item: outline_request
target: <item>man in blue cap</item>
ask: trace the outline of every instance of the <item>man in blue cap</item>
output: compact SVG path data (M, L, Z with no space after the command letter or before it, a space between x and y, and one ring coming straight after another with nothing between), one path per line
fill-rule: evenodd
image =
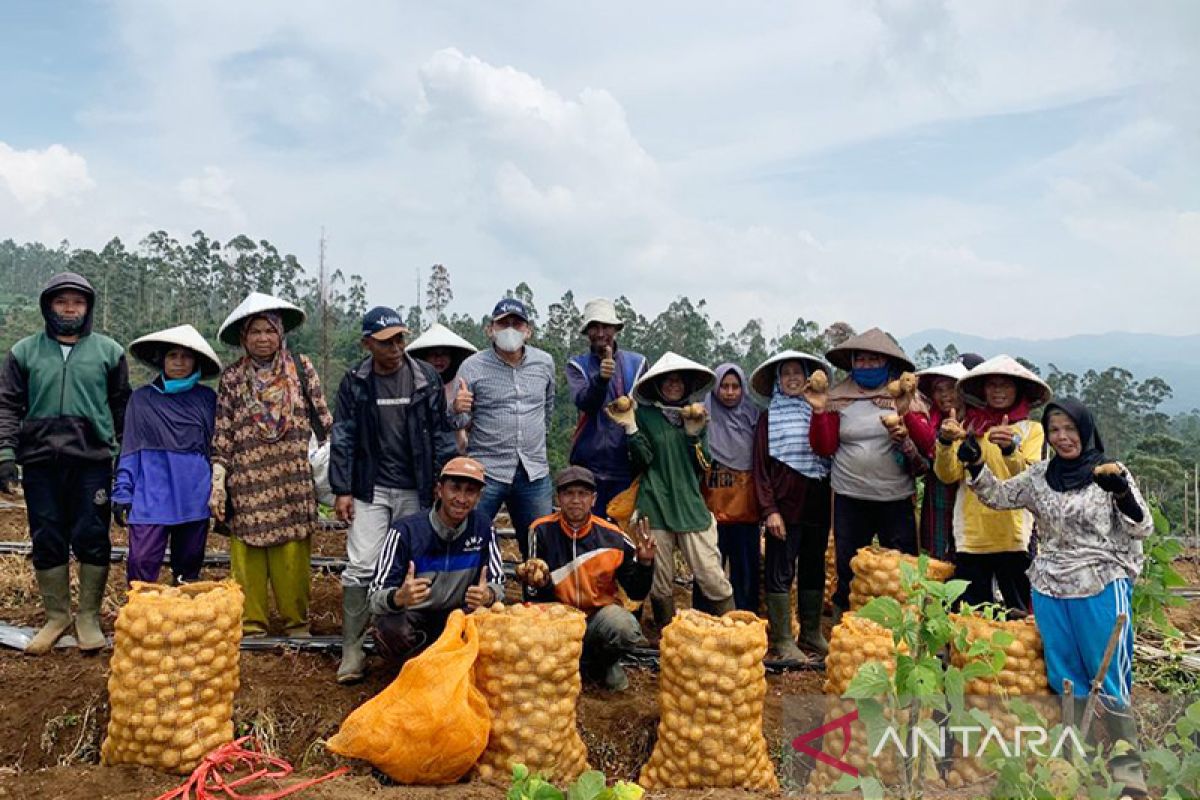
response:
M343 650L337 678L341 684L360 680L365 673L364 634L369 619L368 590L381 547L393 519L413 514L433 506L434 486L443 466L457 454L453 432L447 423L445 395L440 378L432 366L405 353L406 328L396 310L376 306L363 317L362 345L369 355L343 377L337 396L330 450L330 485L336 497L335 512L340 520L352 523L347 538L347 566L343 573Z
M467 453L486 467L486 483L477 509L491 519L502 504L507 504L522 555L529 554L528 530L532 521L552 511L552 492L547 455L547 436L553 411L555 387L555 366L551 355L527 343L532 331L526 306L514 298L503 298L495 307L487 330L492 346L465 359L456 377L457 388L451 412L451 423L457 429L469 428Z

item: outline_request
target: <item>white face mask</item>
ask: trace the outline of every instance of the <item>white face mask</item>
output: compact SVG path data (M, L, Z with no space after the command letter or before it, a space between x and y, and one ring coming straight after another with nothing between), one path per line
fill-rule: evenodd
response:
M514 328L504 328L495 332L493 340L495 344L500 350L511 353L516 352L521 349L525 342L525 337L523 332Z

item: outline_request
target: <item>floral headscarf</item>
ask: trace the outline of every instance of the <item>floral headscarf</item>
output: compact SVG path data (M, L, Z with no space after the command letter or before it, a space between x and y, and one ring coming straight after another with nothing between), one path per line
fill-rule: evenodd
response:
M275 442L283 438L289 430L299 384L299 378L286 343L284 327L281 316L273 312L264 312L248 318L242 323L240 335L242 347L246 348L247 331L252 323L260 318L268 321L280 337L280 348L269 361L260 362L248 354L247 365L247 379L241 386L241 400L249 409L260 440L266 442Z

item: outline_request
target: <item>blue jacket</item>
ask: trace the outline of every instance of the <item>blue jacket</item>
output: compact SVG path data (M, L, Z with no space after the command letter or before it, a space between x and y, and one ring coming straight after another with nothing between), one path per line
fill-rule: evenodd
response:
M617 368L610 380L606 381L599 376L600 359L590 352L574 356L568 361L566 369L568 383L574 402L580 413L569 458L570 463L586 467L593 472L598 480L630 480L632 476L625 431L605 415L602 408L616 398L630 393L636 381L646 369L646 359L639 353L616 349L614 356Z
M444 538L432 521L437 512L435 508L394 520L384 540L370 588L370 608L375 615L402 611L392 601L393 593L403 585L412 561L417 577L432 580L429 598L414 608L419 610L450 611L464 608L467 588L478 582L484 565L488 567L488 583L495 591L497 599L503 599L505 578L498 542L490 519L476 510L471 511L459 531L452 532L452 538Z

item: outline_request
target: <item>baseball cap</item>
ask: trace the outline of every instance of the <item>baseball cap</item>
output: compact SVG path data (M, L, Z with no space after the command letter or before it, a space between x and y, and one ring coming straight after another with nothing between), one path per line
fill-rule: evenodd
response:
M441 469L440 478L455 477L471 480L485 485L485 469L479 461L468 457L460 456L452 459Z
M516 316L528 323L528 313L524 304L520 301L514 298L504 298L497 303L492 312L492 322L506 316Z
M380 306L373 308L364 315L362 323L362 336L368 336L383 341L390 339L398 334L407 334L409 330L397 312L393 309L386 307Z
M586 468L576 465L571 465L559 471L555 477L555 488L559 490L575 484L582 484L593 490L596 488L595 480L592 472Z

